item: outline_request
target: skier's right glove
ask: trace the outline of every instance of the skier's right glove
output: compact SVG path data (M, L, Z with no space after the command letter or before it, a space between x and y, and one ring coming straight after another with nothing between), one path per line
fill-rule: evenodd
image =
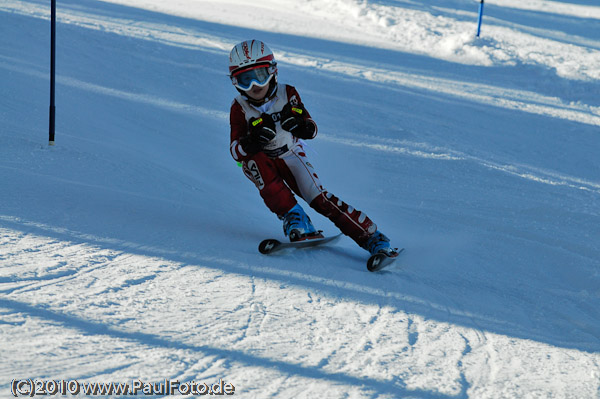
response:
M268 142L270 142L275 136L275 124L271 116L265 113L264 113L258 118L251 118L249 121L249 134L246 136L240 139L240 143L244 151L249 154L254 154L260 152Z

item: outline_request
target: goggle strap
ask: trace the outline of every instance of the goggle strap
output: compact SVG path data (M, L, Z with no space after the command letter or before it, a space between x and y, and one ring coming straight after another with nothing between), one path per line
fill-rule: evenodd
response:
M251 67L245 68L243 68L232 73L231 76L232 77L238 76L239 74L252 70L261 68L266 67L268 68L268 71L271 75L276 69L276 63L272 63L274 64L258 64Z

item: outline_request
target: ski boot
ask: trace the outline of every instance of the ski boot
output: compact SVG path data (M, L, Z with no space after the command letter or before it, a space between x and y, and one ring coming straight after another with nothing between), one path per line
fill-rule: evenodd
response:
M297 204L282 217L284 234L289 238L291 242L314 238L322 238L323 236L320 231L317 231L314 227L310 219L299 204Z
M378 253L382 253L388 256L395 256L397 253L397 249L391 248L389 240L390 239L378 230L372 234L363 246L364 249L368 251L372 256Z

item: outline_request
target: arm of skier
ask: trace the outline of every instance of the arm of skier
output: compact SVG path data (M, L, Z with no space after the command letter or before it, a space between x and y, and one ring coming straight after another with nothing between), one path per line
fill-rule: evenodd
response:
M234 100L231 106L230 113L230 151L232 156L235 161L240 162L247 159L251 155L246 152L242 146L240 140L247 135L248 131L247 122L241 106Z
M284 107L281 112L281 124L282 128L288 131L298 138L305 139L312 139L316 137L318 129L316 124L302 103L300 96L296 89L292 86L287 85L286 88L289 101Z

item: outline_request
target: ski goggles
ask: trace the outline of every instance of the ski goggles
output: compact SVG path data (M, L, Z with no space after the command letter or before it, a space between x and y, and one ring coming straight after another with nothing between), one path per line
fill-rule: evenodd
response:
M274 65L261 65L235 72L231 75L231 79L234 86L241 90L246 91L250 90L254 86L263 87L268 84L276 69Z

